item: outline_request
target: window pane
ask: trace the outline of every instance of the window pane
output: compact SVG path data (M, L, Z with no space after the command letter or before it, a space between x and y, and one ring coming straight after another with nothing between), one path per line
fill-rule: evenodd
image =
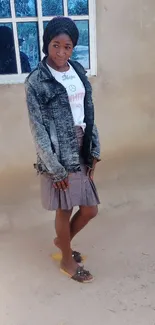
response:
M42 6L43 16L55 16L62 15L64 14L63 5L63 0L42 0Z
M11 22L6 24L0 24L0 74L16 74L17 72L16 56L15 53L14 40L12 26Z
M23 74L24 73L29 72L35 68L40 60L39 42L38 35L38 24L34 22L25 22L23 23L19 23L17 24L18 36L20 49L21 65Z
M43 24L43 28L45 29L49 21L44 21Z
M37 16L36 4L36 0L14 0L15 2L15 6L16 16L19 17L32 17Z
M88 15L88 0L68 0L68 14L71 15Z
M6 18L11 17L10 1L11 0L0 0L0 18Z
M12 31L12 23L0 23L0 26L6 26L10 28Z
M79 42L78 40L78 45L75 47L72 58L75 60L79 61L84 67L84 68L89 69L90 67L90 61L89 44L89 22L84 20L82 21L75 21L80 33Z

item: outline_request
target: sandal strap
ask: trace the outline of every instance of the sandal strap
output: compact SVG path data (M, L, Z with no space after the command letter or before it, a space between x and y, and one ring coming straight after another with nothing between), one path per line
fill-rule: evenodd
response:
M84 267L78 267L75 274L72 278L72 279L82 283L83 282L86 280L87 280L87 278L91 276L90 272L85 270Z
M81 253L77 252L78 251L73 251L72 254L73 259L74 258L77 263L81 263L82 262L82 258Z
M80 256L81 256L81 253L80 253L76 251L72 251L72 255L73 257Z

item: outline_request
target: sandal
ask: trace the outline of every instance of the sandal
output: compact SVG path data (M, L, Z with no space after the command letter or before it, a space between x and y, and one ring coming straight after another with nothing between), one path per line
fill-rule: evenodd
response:
M81 263L84 262L85 258L85 257L81 255L82 254L76 251L72 251L72 256L77 263Z
M86 257L81 255L81 253L74 251L72 252L72 256L77 263L81 263L85 261ZM62 254L60 253L55 253L57 254L53 254L51 257L55 260L60 261L62 257Z
M78 282L81 283L89 283L93 282L94 278L90 273L90 272L85 270L84 267L78 267L76 271L75 275L72 276L64 270L62 269L60 269L61 272L66 275L73 280Z

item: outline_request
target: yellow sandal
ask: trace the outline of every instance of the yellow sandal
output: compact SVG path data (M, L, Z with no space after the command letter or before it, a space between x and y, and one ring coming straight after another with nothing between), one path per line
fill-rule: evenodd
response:
M73 251L72 253L72 257L74 258L77 263L83 263L86 259L86 257L81 255L79 252ZM61 261L62 257L62 256L61 252L59 252L51 255L52 259L54 259L56 261Z

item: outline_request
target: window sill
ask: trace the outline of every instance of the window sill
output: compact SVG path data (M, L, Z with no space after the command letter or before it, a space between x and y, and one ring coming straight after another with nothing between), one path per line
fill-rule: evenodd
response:
M14 74L12 75L0 75L0 85L15 84L21 84L25 82L25 80L28 75L29 74L22 74L20 75ZM88 69L87 74L88 77L93 77L97 76L97 74L93 74L90 69L89 71Z

